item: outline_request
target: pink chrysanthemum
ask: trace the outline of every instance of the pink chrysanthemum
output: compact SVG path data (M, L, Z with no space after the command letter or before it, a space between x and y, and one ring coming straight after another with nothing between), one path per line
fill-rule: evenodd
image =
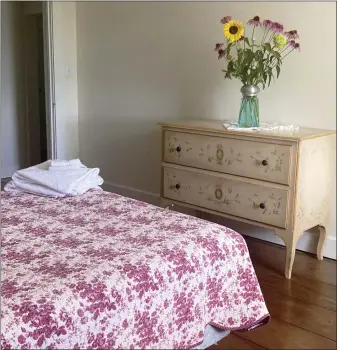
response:
M288 41L290 42L288 43L290 47L293 47L291 48L295 49L300 52L300 44L295 42L294 40L290 40L292 41Z
M260 18L259 16L255 16L254 18L248 21L249 26L250 25L257 26L261 26Z
M219 51L223 46L225 44L221 43L217 43L215 47L215 51Z
M299 39L299 36L296 30L292 30L284 33L287 38L292 40L295 39Z
M264 20L263 22L263 26L266 28L270 29L272 28L274 23L272 21L268 20Z
M290 42L288 43L290 47L293 47L294 49L296 42L294 40L290 40L292 41L288 41Z
M296 50L300 52L301 51L300 46L299 42L298 44L297 42L294 47Z
M225 24L230 21L231 21L232 17L233 16L226 16L222 18L220 22L220 23Z
M226 56L226 49L222 50L224 49L220 49L219 51L218 49L218 59L220 59Z
M271 29L273 31L276 33L283 33L284 28L283 25L276 22L274 22Z

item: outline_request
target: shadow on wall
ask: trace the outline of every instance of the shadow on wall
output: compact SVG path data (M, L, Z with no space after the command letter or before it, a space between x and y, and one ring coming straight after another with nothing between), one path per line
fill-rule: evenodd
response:
M122 186L140 189L144 191L155 193L159 193L160 179L161 143L161 131L157 121L151 120L144 118L130 118L118 119L111 116L101 116L87 115L83 124L83 117L81 117L79 126L81 147L80 152L80 158L87 166L100 168L102 176L106 183L122 185ZM99 123L94 122L99 118Z

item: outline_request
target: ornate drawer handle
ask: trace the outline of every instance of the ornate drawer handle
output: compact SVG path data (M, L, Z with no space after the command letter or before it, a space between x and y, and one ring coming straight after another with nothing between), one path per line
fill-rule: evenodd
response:
M218 160L222 160L224 156L224 153L222 149L218 149L216 152L216 156Z
M259 207L262 209L265 209L266 207L265 203L260 203Z
M262 163L263 166L267 166L268 165L268 161L267 160L263 160Z
M181 147L179 145L177 148L176 146L176 151L179 152L181 151Z
M217 199L221 199L223 194L221 189L216 189L215 192L215 196Z

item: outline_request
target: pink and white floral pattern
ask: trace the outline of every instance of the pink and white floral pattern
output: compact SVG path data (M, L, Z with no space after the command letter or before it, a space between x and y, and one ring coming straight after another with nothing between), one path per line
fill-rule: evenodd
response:
M2 265L1 296L1 349L8 349L174 349L188 349L202 342L206 325L211 324L227 330L248 330L268 322L269 315L249 255L245 242L241 235L225 227L117 195L105 192L90 191L81 196L68 198L54 199L25 194L17 195L1 193L1 261Z

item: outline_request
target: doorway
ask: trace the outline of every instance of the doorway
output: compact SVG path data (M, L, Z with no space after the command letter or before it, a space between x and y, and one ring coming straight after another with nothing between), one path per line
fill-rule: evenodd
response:
M23 52L25 79L26 111L27 141L27 153L29 166L34 165L55 157L54 140L53 134L54 128L52 128L54 115L53 112L49 107L54 105L53 86L53 79L49 79L53 75L50 47L51 32L50 23L50 7L49 3L37 1L38 2L26 2L23 9L24 15L23 25L24 27L24 43Z
M27 139L29 166L43 162L47 160L46 116L45 101L44 61L43 33L42 18L42 8L40 13L24 13L24 56L25 85L26 113Z
M1 116L0 125L0 151L1 164L0 175L2 179L11 177L15 171L38 163L48 159L56 158L55 100L54 85L53 52L52 3L36 1L23 2L19 1L0 1L0 53L1 61L0 78L0 112Z

